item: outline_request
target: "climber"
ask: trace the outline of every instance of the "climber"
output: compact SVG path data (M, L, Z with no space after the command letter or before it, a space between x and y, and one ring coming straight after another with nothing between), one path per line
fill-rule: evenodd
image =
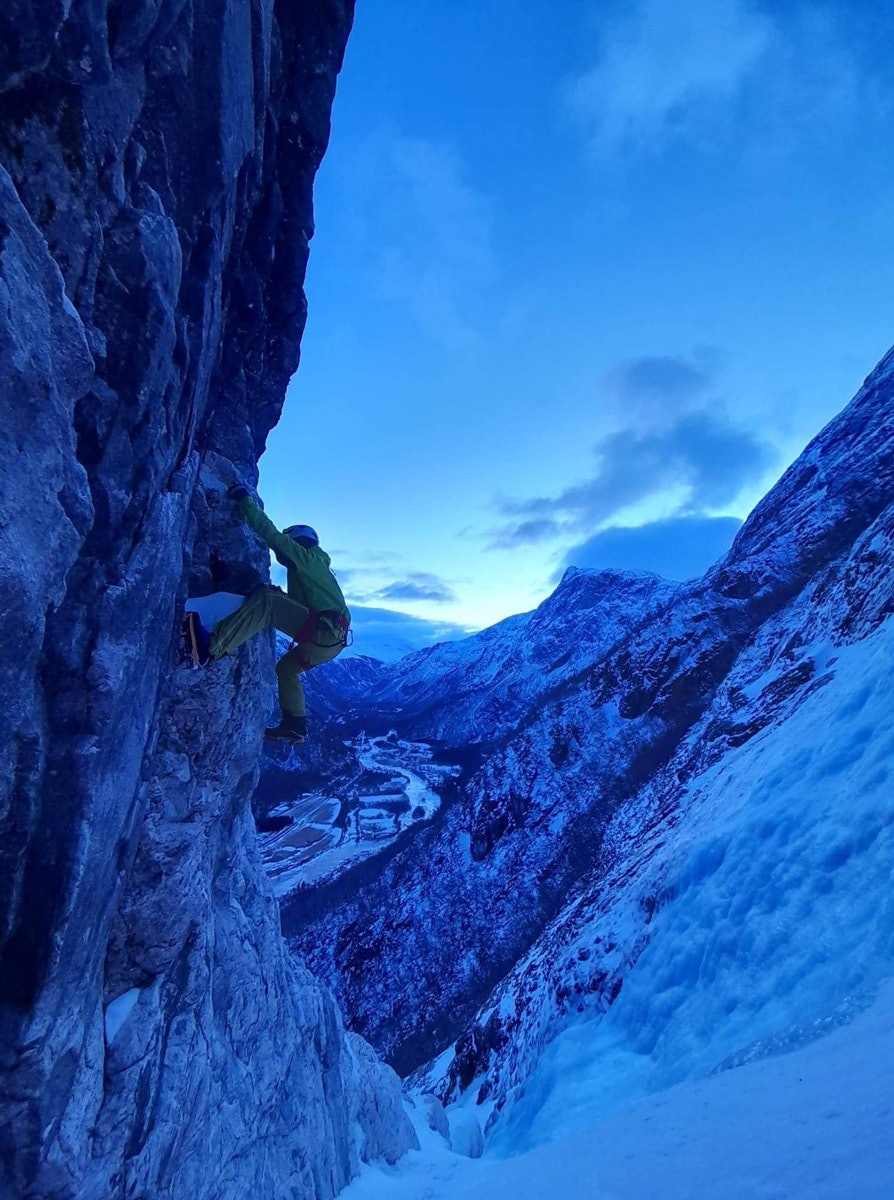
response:
M282 713L280 724L264 733L267 739L300 743L306 739L306 718L304 692L299 673L335 658L347 645L351 618L339 584L330 569L330 557L320 548L317 533L307 525L294 525L281 532L251 498L247 488L236 483L226 493L249 526L263 538L287 572L287 595L277 586L263 585L254 590L237 610L217 623L210 632L203 628L197 613L187 613L187 620L192 622L189 632L199 665L205 665L233 652L253 635L272 626L292 638L293 645L277 662L279 700Z

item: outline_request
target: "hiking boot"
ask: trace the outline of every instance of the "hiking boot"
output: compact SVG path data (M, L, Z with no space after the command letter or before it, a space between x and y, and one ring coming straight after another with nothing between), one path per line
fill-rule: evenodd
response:
M199 667L204 667L211 661L210 650L210 632L203 626L199 613L190 611L185 614L183 621L183 638L186 652L193 665Z
M283 712L280 723L277 727L269 728L265 731L265 739L273 741L284 741L296 744L303 743L306 739L306 715L298 716Z

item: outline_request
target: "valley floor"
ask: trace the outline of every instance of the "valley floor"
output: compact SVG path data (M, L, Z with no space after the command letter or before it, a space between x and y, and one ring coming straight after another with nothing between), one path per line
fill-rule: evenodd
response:
M275 893L280 900L298 889L329 882L391 844L405 830L417 822L429 820L438 810L441 801L434 788L455 774L455 768L434 764L428 744L403 741L393 734L370 738L362 733L355 742L356 757L364 774L336 794L320 792L299 793L294 801L286 801L271 810L269 816L282 827L260 834L261 851Z
M396 1167L370 1166L342 1195L344 1200L568 1200L891 1200L894 1195L894 981L887 980L870 1003L851 1022L798 1049L652 1094L570 1135L564 1135L523 1154L488 1155L476 1161L450 1152L441 1138L418 1121L422 1150L408 1154ZM470 1114L451 1113L454 1121ZM598 1074L598 1061L589 1066Z

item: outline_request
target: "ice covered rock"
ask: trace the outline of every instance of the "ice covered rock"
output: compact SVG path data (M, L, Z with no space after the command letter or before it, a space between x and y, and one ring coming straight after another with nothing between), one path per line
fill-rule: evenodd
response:
M441 1135L450 1146L450 1126L447 1114L439 1098L429 1091L419 1096L419 1101L425 1113L428 1126L431 1130Z
M476 1159L482 1156L484 1148L484 1138L480 1124L474 1113L467 1108L457 1108L449 1112L450 1144L452 1149L457 1153L469 1158Z

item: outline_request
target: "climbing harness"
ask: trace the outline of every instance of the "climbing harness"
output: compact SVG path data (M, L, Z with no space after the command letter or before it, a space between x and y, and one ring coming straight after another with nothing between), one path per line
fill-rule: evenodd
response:
M348 618L336 610L310 611L310 613L293 642L298 645L312 643L321 648L331 648L337 646L347 647L353 643L353 636ZM325 621L341 632L341 636L336 641L320 641L317 636L322 621Z

